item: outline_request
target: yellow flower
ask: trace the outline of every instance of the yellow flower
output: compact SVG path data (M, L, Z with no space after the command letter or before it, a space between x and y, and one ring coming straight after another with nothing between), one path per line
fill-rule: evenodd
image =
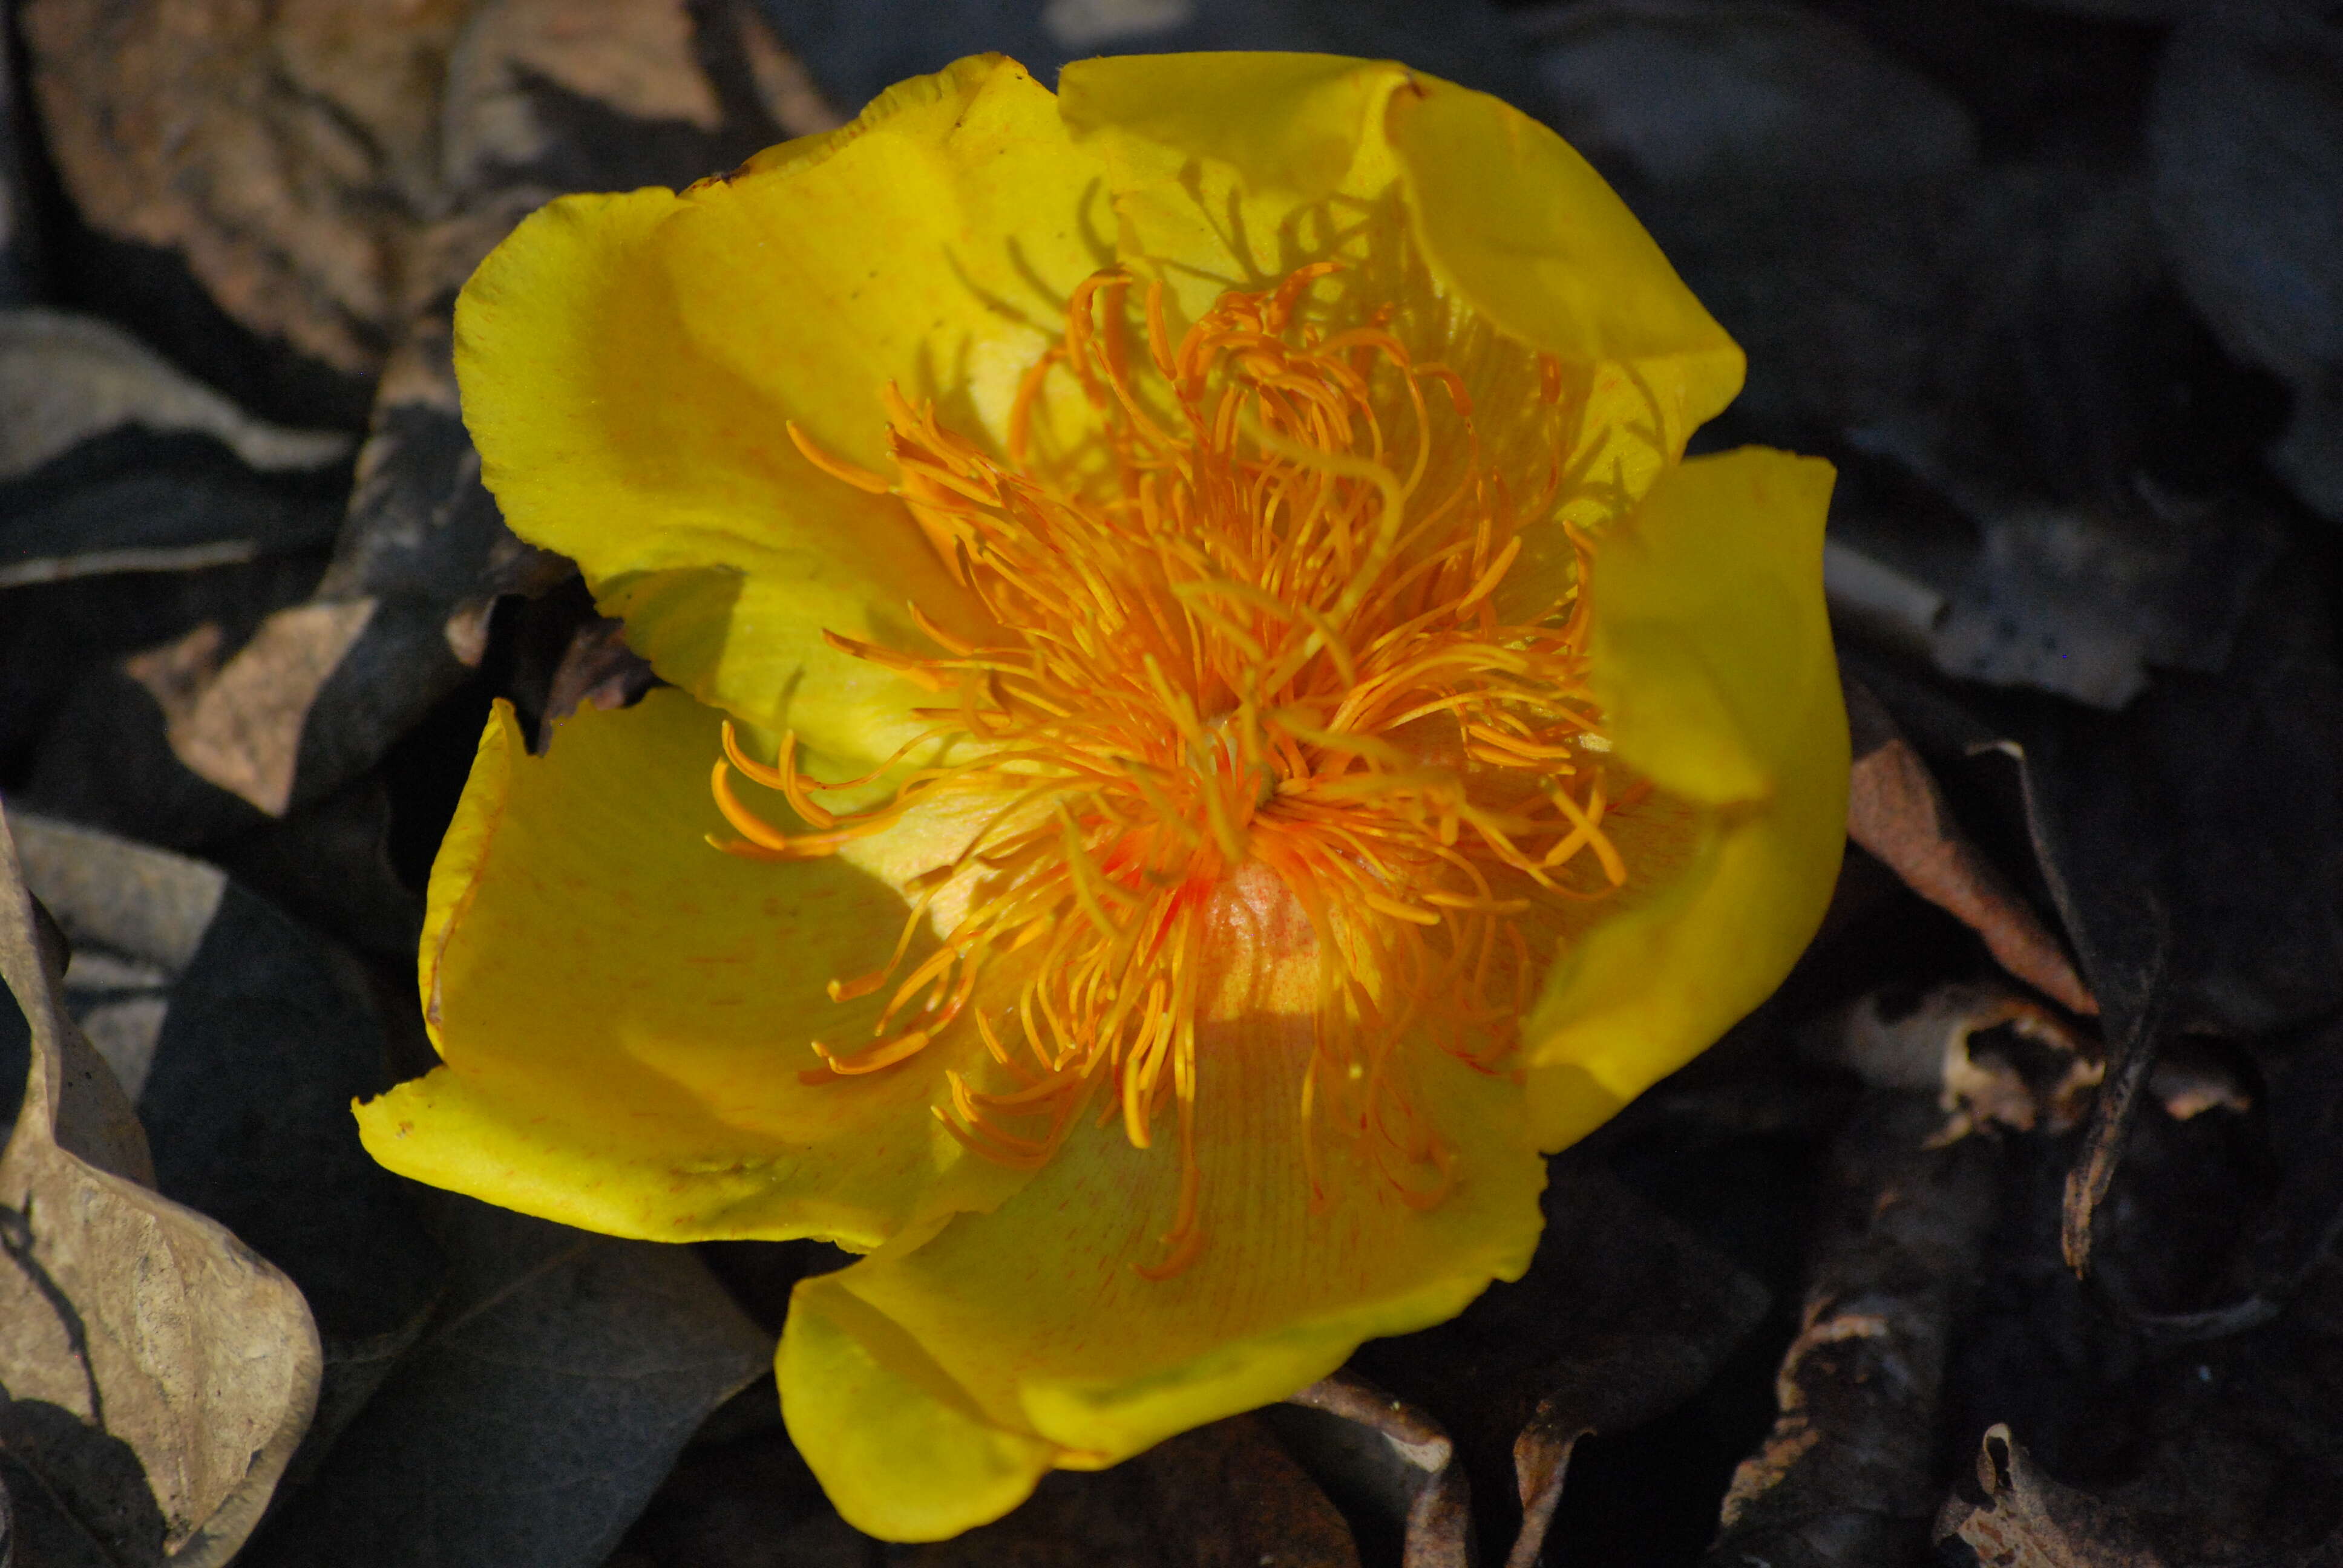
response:
M940 1538L1005 1513L1051 1467L1097 1467L1323 1376L1363 1339L1427 1326L1524 1268L1537 1240L1544 1163L1761 1000L1813 931L1842 843L1847 739L1818 586L1826 465L1760 449L1681 461L1685 437L1738 390L1743 359L1614 196L1563 142L1501 103L1387 63L1242 54L1095 60L1068 67L1055 97L1008 60L979 57L890 91L845 130L779 147L692 189L564 198L526 221L470 281L458 311L458 373L487 479L521 537L569 555L672 689L624 712L580 714L534 759L499 709L433 875L420 983L443 1066L359 1110L368 1149L416 1178L592 1230L656 1239L827 1237L868 1257L799 1287L777 1362L788 1426L846 1518L881 1537Z

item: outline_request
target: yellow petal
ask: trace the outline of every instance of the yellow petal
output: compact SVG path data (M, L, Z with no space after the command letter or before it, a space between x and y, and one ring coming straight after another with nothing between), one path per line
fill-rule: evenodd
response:
M1418 236L1434 271L1462 299L1505 331L1570 363L1624 365L1644 383L1674 457L1692 430L1730 404L1743 382L1745 357L1676 275L1647 232L1587 163L1552 131L1501 100L1419 75L1413 91L1393 95L1384 121L1384 132L1406 179Z
M1808 777L1845 789L1845 742L1828 743L1843 728L1843 709L1821 583L1821 543L1835 471L1821 459L1752 447L1685 462L1655 487L1630 526L1601 542L1594 570L1592 679L1619 758L1674 795L1707 805L1756 801Z
M808 748L850 772L868 768L915 732L916 689L824 643L823 630L904 648L924 648L905 601L948 627L970 630L983 621L894 497L868 494L809 464L786 432L791 421L835 457L887 475L880 390L891 379L966 435L1000 430L1021 374L1061 326L1065 293L1109 256L1082 226L1100 178L1093 160L1069 146L1051 96L1011 63L989 56L895 87L845 130L782 147L687 191L563 197L525 221L476 273L458 301L457 360L466 414L488 483L516 533L578 559L605 609L628 619L629 639L663 675L709 702L770 729L795 728Z
M662 1240L820 1235L866 1250L924 1216L995 1203L1022 1178L966 1154L931 1116L954 1036L898 1070L810 1086L798 1075L820 1065L808 1042L863 1043L881 998L834 1005L826 982L876 969L899 940L907 909L893 882L930 849L881 836L854 858L756 864L718 852L702 835L727 831L707 792L719 717L679 692L661 689L625 712L579 711L542 758L527 757L510 708L498 704L432 878L420 971L427 1020L445 1065L357 1109L366 1147L390 1170L489 1201L599 1231Z
M1373 116L1394 87L1408 78L1404 66L1325 55L1263 52L1228 52L1109 57L1073 62L1060 74L1060 112L1079 136L1104 136L1125 176L1146 169L1140 148L1150 146L1162 155L1214 159L1233 170L1250 195L1283 196L1291 205L1315 202L1359 183L1349 178Z
M1121 257L1168 284L1179 310L1192 321L1225 289L1272 287L1302 264L1336 256L1356 264L1370 251L1390 255L1407 228L1396 172L1377 127L1384 100L1408 79L1403 67L1322 55L1261 52L1111 57L1071 63L1061 72L1059 106L1076 144L1095 153L1107 172Z
M1821 589L1820 546L1833 470L1823 461L1746 447L1687 462L1661 479L1629 525L1602 543L1594 575L1593 686L1610 719L1617 757L1674 798L1699 807L1704 826L1681 870L1656 894L1594 926L1557 960L1525 1028L1532 1107L1542 1147L1561 1147L1707 1045L1771 992L1811 937L1832 890L1844 842L1849 741Z
M1128 258L1161 263L1192 317L1222 287L1261 286L1320 256L1392 260L1392 219L1409 232L1434 279L1452 298L1529 348L1554 354L1583 380L1605 365L1625 373L1601 387L1605 410L1648 421L1667 457L1738 392L1743 355L1676 276L1653 240L1594 171L1552 132L1499 100L1393 64L1312 55L1202 54L1076 61L1061 73L1061 106L1070 128L1105 160Z
M848 1289L799 1290L792 1299L776 1365L786 1389L783 1413L793 1440L821 1478L834 1505L859 1528L897 1541L935 1541L1000 1517L1021 1503L1058 1459L1059 1448L1042 1438L995 1425L901 1329Z
M1030 1185L991 1214L957 1217L924 1245L891 1246L846 1271L799 1284L779 1358L785 1417L830 1498L857 1527L890 1539L932 1539L987 1521L1013 1505L1050 1463L1085 1469L1116 1462L1185 1428L1276 1400L1334 1369L1363 1338L1411 1331L1453 1316L1494 1279L1518 1278L1535 1245L1544 1166L1531 1148L1520 1088L1426 1049L1412 1057L1416 1104L1458 1151L1457 1186L1440 1205L1419 1211L1342 1145L1322 1143L1330 1201L1313 1214L1300 1143L1299 1091L1310 1027L1307 1016L1252 1017L1202 1028L1197 1120L1204 1247L1184 1272L1152 1282L1132 1267L1161 1258L1181 1170L1167 1111L1152 1151L1132 1149L1117 1125L1084 1128ZM981 1464L958 1446L974 1432L989 1446ZM883 1444L867 1437L872 1422L890 1435Z

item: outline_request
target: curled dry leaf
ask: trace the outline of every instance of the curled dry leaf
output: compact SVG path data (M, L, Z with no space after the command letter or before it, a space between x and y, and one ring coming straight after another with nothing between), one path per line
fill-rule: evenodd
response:
M2137 1226L2114 1256L2097 1259L2098 1292L2148 1344L2163 1348L2230 1341L2277 1321L2308 1287L2311 1297L2278 1332L2281 1342L2317 1343L2334 1322L2333 1261L2343 1226L2343 1030L2332 1025L2267 1063L2267 1145L2255 1151L2257 1183L2244 1190L2213 1188L2202 1165L2188 1171L2201 1194L2186 1215L2159 1214L2143 1238ZM2201 1044L2183 1040L2158 1055L2147 1085L2168 1120L2161 1130L2152 1119L2144 1127L2167 1152L2177 1141L2176 1125L2214 1111L2242 1111L2253 1107L2232 1066ZM2292 1374L2272 1373L2277 1360L2258 1351L2258 1374L2267 1388L2284 1385ZM2117 1204L2137 1221L2151 1206L2136 1191ZM2326 1420L2334 1402L2303 1398L2298 1408ZM2199 1259L2195 1290L2173 1291L2174 1281L2188 1279L2190 1258ZM2171 1161L2151 1145L2150 1168Z
M2078 1275L2087 1272L2098 1227L2098 1218L2147 1097L2146 1091L2170 1027L2171 998L2168 924L2154 908L2156 933L2137 1009L2127 1008L2114 1015L2118 1030L2108 1037L2107 1070L2092 1107L2080 1153L2067 1174L2062 1203L2061 1248L2065 1262Z
M72 1113L74 1053L95 1060L61 1004L61 952L44 953L5 824L0 822L0 968L27 1028L29 1064L22 1109L0 1163L0 1444L25 1550L41 1563L222 1564L253 1529L312 1412L321 1362L316 1332L298 1291L223 1228L108 1169Z
M649 665L626 645L620 621L598 617L577 628L552 674L536 739L540 750L548 741L551 729L586 703L605 710L625 707L640 699L655 682Z
M2007 705L1989 727L1908 682L1899 690L1867 668L1865 678L1932 759L1968 758L1974 773L1996 772L2023 804L2024 825L2063 929L2105 1014L2111 1045L2127 1033L2159 975L2172 1030L2240 1039L2319 1021L2343 1005L2343 859L2325 850L2343 839L2343 671L2323 565L2298 552L2279 562L2257 588L2217 673L2158 682L2119 715L2105 716L2052 705ZM1953 720L1940 725L1922 710L1932 706Z
M1952 1332L1996 1214L1995 1151L1980 1140L1944 1147L1932 1139L1936 1110L1926 1095L1881 1091L1856 1114L1833 1151L1824 1227L1814 1247L1801 1329L1782 1362L1776 1387L1780 1415L1761 1449L1740 1465L1723 1505L1719 1535L1705 1562L1718 1568L1764 1562L1805 1568L1863 1568L1915 1558L1934 1505L1937 1407Z
M2079 1123L2105 1071L2097 1051L2052 1010L2002 986L1952 983L1897 1007L1878 994L1863 997L1843 1010L1819 1020L1805 1032L1805 1047L1809 1056L1854 1071L1873 1088L1934 1092L1949 1119L1936 1136L1946 1142L1989 1124L2015 1131L2064 1132Z
M1849 798L1849 837L1895 869L1909 887L1976 930L2002 967L2075 1012L2095 1015L2098 1005L2052 934L2029 905L1960 829L1927 766L1876 698L1860 680L1849 679L1845 687L1855 751Z
M2067 1197L2064 1251L2071 1268L2087 1266L2097 1214L2166 1044L2183 1032L2249 1038L2331 1016L2343 987L2343 861L2325 849L2337 841L2343 678L2318 568L2298 557L2266 576L2237 628L2227 667L2217 674L2159 683L2118 715L2034 705L2007 707L1989 727L1941 694L1866 661L1865 678L1935 758L1967 757L1980 775L1995 770L2017 801L2046 884L2100 1010L2107 1070Z
M1347 1368L1299 1392L1266 1415L1317 1480L1357 1518L1378 1520L1398 1537L1403 1568L1469 1568L1473 1559L1470 1485L1448 1432L1431 1416Z
M1936 1139L1945 1143L1986 1128L2057 1134L2072 1131L2089 1113L2107 1068L2101 1047L2051 1009L1997 983L1949 983L1914 1001L1875 992L1812 1022L1804 1032L1804 1050L1811 1059L1852 1070L1872 1088L1936 1091L1948 1119ZM2185 1121L2211 1111L2245 1111L2254 1099L2227 1061L2209 1052L2179 1050L2160 1054L2147 1070L2146 1088L2173 1121Z
M2216 1110L2237 1113L2250 1111L2254 1098L2227 1062L2212 1057L2177 1050L2168 1052L2157 1062L2150 1075L2150 1090L2174 1121L2186 1121Z
M2166 1560L2122 1513L2049 1476L2034 1464L2006 1425L1996 1424L1985 1433L1977 1462L1977 1478L1985 1501L1975 1504L1956 1496L1946 1502L1934 1529L1938 1543L1959 1541L1981 1562L2001 1568L2167 1568Z

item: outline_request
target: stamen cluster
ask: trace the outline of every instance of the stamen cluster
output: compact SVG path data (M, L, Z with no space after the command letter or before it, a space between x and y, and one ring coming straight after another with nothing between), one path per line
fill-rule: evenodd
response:
M846 482L900 496L998 628L968 641L912 613L940 653L830 640L938 694L923 736L872 779L905 769L888 804L851 814L824 808L825 785L798 771L794 735L770 765L749 758L728 726L714 795L742 839L720 847L758 859L822 856L950 800L979 823L964 851L914 879L905 936L886 967L830 985L838 1000L892 989L870 1043L849 1051L820 1044L818 1078L880 1071L911 1057L965 1017L1017 1087L980 1092L955 1071L947 1128L979 1154L1017 1167L1048 1161L1101 1085L1133 1145L1147 1147L1166 1104L1177 1110L1182 1191L1154 1277L1184 1268L1202 1244L1195 1130L1201 1037L1238 949L1237 925L1279 900L1307 922L1314 1048L1300 1096L1312 1180L1322 1191L1322 1121L1371 1158L1410 1203L1436 1204L1453 1179L1453 1155L1411 1102L1403 1045L1420 1040L1487 1070L1503 1070L1553 940L1536 937L1539 906L1605 895L1627 877L1604 820L1618 810L1599 710L1585 690L1589 544L1558 517L1571 418L1556 364L1540 360L1536 407L1504 415L1544 422L1540 472L1505 474L1485 460L1465 379L1443 362L1413 358L1383 310L1331 328L1309 303L1334 263L1301 267L1272 290L1229 292L1174 342L1160 282L1133 307L1134 279L1110 269L1076 289L1064 335L1023 379L1001 456L939 423L935 409L885 390L895 480L849 466L790 430L805 456ZM1091 410L1092 432L1069 454L1036 457L1032 423L1051 376L1071 376ZM1576 562L1544 604L1507 592L1530 525L1568 537ZM781 792L805 829L779 830L739 800L731 771ZM960 906L936 948L896 978L947 888Z

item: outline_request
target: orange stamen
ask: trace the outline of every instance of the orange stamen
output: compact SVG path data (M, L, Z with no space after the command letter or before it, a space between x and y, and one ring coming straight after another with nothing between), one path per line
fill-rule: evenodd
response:
M874 495L887 495L894 487L883 477L828 453L805 434L794 421L785 421L785 430L798 451L818 468L854 487Z
M862 491L897 494L995 628L972 642L909 609L933 656L824 632L830 648L950 699L919 713L927 729L868 779L830 785L799 772L794 733L769 766L747 757L729 725L710 787L745 858L782 860L824 855L950 800L978 824L962 850L910 881L910 916L885 969L830 983L841 1003L894 988L867 1047L844 1054L821 1044L809 1082L887 1070L965 1024L1011 1088L988 1093L951 1068L939 1120L971 1152L1023 1170L1048 1160L1103 1089L1095 1115L1143 1150L1168 1110L1177 1119L1178 1199L1147 1278L1170 1278L1194 1261L1210 1229L1197 1129L1230 934L1267 877L1311 933L1299 982L1314 1000L1314 1044L1299 1082L1303 1161L1314 1205L1332 1201L1331 1148L1346 1146L1404 1205L1436 1206L1456 1181L1455 1158L1411 1097L1410 1042L1421 1039L1484 1071L1503 1071L1553 940L1525 922L1628 881L1613 826L1649 789L1615 772L1587 680L1589 542L1558 515L1564 502L1614 483L1573 455L1584 407L1552 357L1527 353L1486 385L1488 357L1420 357L1393 306L1332 327L1321 297L1345 287L1341 266L1305 265L1265 292L1232 291L1176 334L1165 286L1109 268L1074 288L1064 335L1018 383L1001 455L940 425L934 406L881 388L894 481L825 454L792 425L789 437L810 463ZM1505 595L1531 528L1568 547L1576 567L1550 604ZM1091 430L1068 451L1038 452L1035 417L1061 373L1091 409ZM810 831L783 832L739 802L730 773L779 792ZM817 797L893 779L892 800L861 812L830 809ZM1511 423L1484 443L1473 388ZM910 951L935 909L957 910L923 954Z

